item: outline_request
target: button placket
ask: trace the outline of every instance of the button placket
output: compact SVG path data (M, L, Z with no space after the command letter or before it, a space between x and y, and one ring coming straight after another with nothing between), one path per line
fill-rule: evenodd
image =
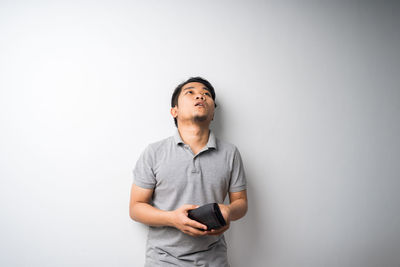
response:
M183 147L184 145L184 150L185 148L192 157L193 155L193 153L189 145L184 144Z
M208 147L203 148L202 150L198 152L199 153L195 155L191 149L189 145L185 144L183 144L184 148L191 154L192 158L192 164L191 173L199 173L200 171L199 160L198 158L200 155L201 154L208 150Z
M197 171L195 163L195 158L193 158L192 161L192 171L190 172L195 173L197 172Z

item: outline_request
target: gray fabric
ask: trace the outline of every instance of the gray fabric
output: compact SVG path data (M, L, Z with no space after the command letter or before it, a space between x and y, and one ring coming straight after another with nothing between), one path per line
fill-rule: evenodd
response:
M152 201L153 206L162 210L174 210L185 204L203 205L211 202L223 203L228 192L238 192L246 189L246 178L240 154L235 145L220 140L210 131L207 145L195 155L188 145L184 144L177 129L175 135L149 145L141 154L133 171L134 183L141 188L154 189ZM172 227L154 227L150 226L148 236L146 252L146 266L166 266L170 264L180 266L229 266L226 254L226 245L224 236L213 236L191 237Z

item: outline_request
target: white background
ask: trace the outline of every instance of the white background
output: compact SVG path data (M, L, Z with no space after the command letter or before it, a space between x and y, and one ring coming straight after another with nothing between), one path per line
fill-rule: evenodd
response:
M231 266L314 267L400 267L399 161L400 155L400 52L400 6L393 1L292 1L150 1L0 1L0 266L143 266L147 228L130 219L128 213L129 196L134 164L147 144L172 135L175 128L169 110L172 91L181 82L192 76L203 76L215 86L218 106L212 128L220 138L235 144L241 152L248 179L249 211L243 219L233 223L227 235Z

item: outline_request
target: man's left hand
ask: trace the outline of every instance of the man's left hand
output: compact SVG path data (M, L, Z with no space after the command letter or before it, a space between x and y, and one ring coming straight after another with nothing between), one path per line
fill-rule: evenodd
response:
M226 224L226 225L221 228L217 229L207 230L207 235L220 235L230 228L230 210L228 206L229 205L219 204L218 204L222 214L225 220Z

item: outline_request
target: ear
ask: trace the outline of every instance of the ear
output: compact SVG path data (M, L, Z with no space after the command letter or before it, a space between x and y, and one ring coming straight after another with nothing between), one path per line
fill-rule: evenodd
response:
M176 105L175 107L171 108L170 111L171 115L175 118L176 118L178 114Z

